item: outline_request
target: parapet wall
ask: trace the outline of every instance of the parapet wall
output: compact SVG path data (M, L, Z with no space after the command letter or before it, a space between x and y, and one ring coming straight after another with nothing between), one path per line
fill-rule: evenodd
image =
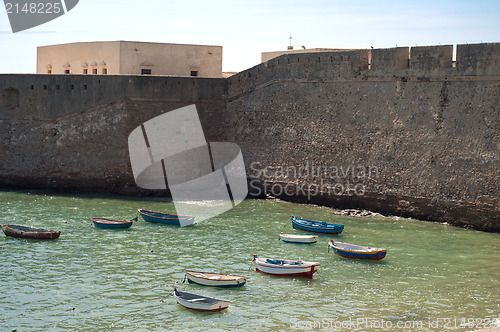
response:
M453 45L402 47L383 49L371 49L340 52L324 52L293 54L286 54L263 63L228 78L229 82L229 95L236 95L243 92L242 87L249 90L267 82L278 79L321 79L328 80L380 78L438 78L468 76L489 76L500 75L500 43L490 43L488 44L479 44L457 45L456 63L453 59Z
M55 118L86 110L124 98L131 98L153 100L163 100L184 99L194 101L213 98L222 99L224 84L224 79L216 79L160 76L136 76L114 75L105 76L79 75L1 75L0 88L0 115L26 117L26 112L19 112L19 110L27 110L36 104L38 111L37 115L44 118ZM30 116L36 115L30 111Z

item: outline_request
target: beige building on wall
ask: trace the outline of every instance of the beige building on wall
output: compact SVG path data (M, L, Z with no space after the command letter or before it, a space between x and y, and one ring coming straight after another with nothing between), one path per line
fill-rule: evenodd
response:
M72 74L95 75L160 75L185 76L222 77L222 46L175 44L121 41L109 41L105 42L83 42L37 47L37 74Z

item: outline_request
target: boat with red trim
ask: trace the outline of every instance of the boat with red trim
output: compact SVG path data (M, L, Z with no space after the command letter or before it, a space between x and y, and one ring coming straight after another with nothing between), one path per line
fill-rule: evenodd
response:
M292 260L279 259L261 258L254 254L253 256L253 260L255 264L256 271L272 275L280 276L293 277L303 277L312 278L314 273L318 271L320 264L319 262L310 262L299 260L298 261Z
M383 248L375 248L364 246L355 245L342 242L338 242L331 239L329 243L328 250L333 249L335 253L343 257L350 258L358 259L362 259L381 260L386 256L387 250Z

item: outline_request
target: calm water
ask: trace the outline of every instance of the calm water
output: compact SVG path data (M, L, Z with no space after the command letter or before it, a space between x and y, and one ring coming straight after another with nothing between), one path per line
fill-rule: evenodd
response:
M43 241L10 238L0 235L0 331L16 329L33 331L62 330L94 330L159 331L166 330L273 331L310 329L344 331L432 331L453 330L464 331L499 325L500 303L500 235L460 229L449 226L406 219L378 217L362 218L334 216L332 209L270 200L248 200L227 213L187 228L151 224L140 220L127 230L95 229L90 217L132 218L138 208L173 212L173 204L163 200L87 195L77 196L59 195L38 191L0 191L1 222L61 229L59 240ZM286 244L278 240L280 231L296 233L288 220L292 213L302 217L345 224L345 231L335 238L342 241L388 248L387 258L379 262L349 260L327 252L328 235L320 235L318 243L311 245ZM261 274L250 268L253 253L263 257L298 259L319 261L322 265L313 280L280 278ZM242 274L248 276L248 284L241 289L219 289L183 284L184 269ZM231 300L230 309L220 313L202 313L190 311L178 305L170 294L176 285L179 289Z

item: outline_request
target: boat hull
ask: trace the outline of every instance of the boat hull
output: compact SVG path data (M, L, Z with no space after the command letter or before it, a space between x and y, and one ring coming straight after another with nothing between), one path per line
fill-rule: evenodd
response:
M185 292L180 292L174 289L174 295L177 301L177 303L188 309L197 311L214 312L220 311L224 310L228 308L230 303L229 301L215 299L194 294Z
M40 239L56 239L60 236L61 230L47 230L49 229L31 227L14 225L3 225L1 228L5 235L7 236L19 238Z
M326 233L335 235L339 234L343 231L344 227L343 225L323 223L324 222L318 222L300 219L292 216L292 228L311 232L322 233Z
M265 258L255 258L254 260L256 271L267 274L272 275L284 277L298 277L313 278L313 273L317 272L320 264L316 262L303 262L303 265L293 266L286 265L282 266L271 264L267 264Z
M387 251L386 249L365 247L357 246L361 249L347 248L343 248L329 242L329 247L333 249L334 253L338 255L346 258L355 259L380 260L386 257Z
M205 312L216 312L224 310L228 308L229 306L229 302L222 302L216 305L213 305L209 306L201 304L193 303L177 298L177 303L188 309Z
M191 216L181 216L172 214L156 212L152 211L144 210L139 209L138 212L140 214L144 221L148 222L180 226L188 226L194 224L195 217Z
M318 237L313 235L309 236L290 235L281 233L280 238L283 242L290 243L305 244L309 244L316 243L318 238Z
M244 276L224 275L212 273L199 272L191 271L186 271L186 278L188 282L205 286L218 287L228 288L233 287L243 287L246 283L246 279Z
M132 225L133 221L125 221L113 220L101 218L92 218L92 219L94 226L101 228L109 229L124 228L130 228Z

